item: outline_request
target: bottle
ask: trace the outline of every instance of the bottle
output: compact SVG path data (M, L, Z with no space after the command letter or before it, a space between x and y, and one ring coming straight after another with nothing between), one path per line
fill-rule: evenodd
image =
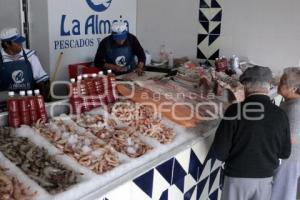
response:
M78 83L77 85L75 78L72 78L71 80L70 78L71 84L69 89L70 93L70 102L72 110L72 112L70 113L76 114L80 114L81 112L82 105L80 104L82 104L82 100L79 95Z
M19 113L20 113L21 120L21 124L27 125L31 125L30 110L29 99L24 95L26 94L25 91L20 91L19 93L20 97L18 102L20 111Z
M116 78L114 74L113 75L112 70L108 70L107 78L108 84L107 99L108 103L114 103L116 99L117 94L116 93Z
M8 92L8 96L9 96L7 100L8 118L8 123L10 127L17 128L21 125L21 120L19 112L18 100L15 96L15 93L13 91L9 91L11 92Z
M168 56L168 66L169 68L173 68L174 64L174 56L172 51L171 50Z
M91 110L92 108L91 104L88 99L87 87L86 86L85 80L82 80L82 76L78 76L77 79L77 83L79 87L79 94L81 99L82 97L82 112L87 112Z
M159 58L161 62L167 61L168 59L167 51L166 50L166 46L165 45L161 45L159 54Z
M97 99L95 98L96 96L96 91L94 82L94 78L92 78L98 76L95 74L93 74L92 77L84 76L87 92L88 100L91 105L92 108L96 108L97 106Z
M28 90L27 92L29 104L29 108L31 121L32 124L37 122L37 121L39 118L38 109L37 102L34 96L33 97L33 93L32 90Z
M44 99L42 95L40 95L40 91L37 89L38 90L34 90L36 100L37 104L37 106L39 114L39 120L40 118L42 122L46 123L48 120L48 118L47 111L46 111Z
M98 100L100 103L101 104L105 104L105 105L107 104L106 100L105 91L105 78L103 72L104 71L100 71L98 74L98 76L95 80L94 82L97 96L98 96Z
M96 108L101 106L101 101L98 95L98 93L96 83L98 80L97 74L95 73L93 73L92 76L92 81L93 85L92 83L93 88L94 89L90 90L90 92L92 96L94 104L95 109Z

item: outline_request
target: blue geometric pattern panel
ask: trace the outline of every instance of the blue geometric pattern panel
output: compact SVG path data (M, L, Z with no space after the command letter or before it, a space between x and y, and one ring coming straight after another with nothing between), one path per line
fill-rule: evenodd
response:
M221 33L222 12L221 1L223 0L200 0L199 12L199 16L198 18L199 22L199 26L197 46L197 58L203 63L207 65L212 65L213 61L218 58L220 53L219 48L220 48L219 44L219 40Z
M174 158L171 159L165 162L157 167L156 168L157 171L165 178L168 183L172 184L172 177L174 162Z
M195 152L192 148L187 153L188 165L180 160L176 156L159 165L158 166L132 181L138 186L138 188L141 190L151 199L160 200L173 200L176 196L176 200L203 200L201 199L217 200L220 198L221 192L222 171L221 168L222 163L214 158L210 151L207 155L203 163L199 158L199 152ZM159 188L161 189L158 197L154 198L153 194L155 193L154 189L159 187L158 186L154 186L153 181L156 175L157 174L170 185L165 184L165 188Z
M139 177L133 180L134 183L143 191L150 197L152 197L153 183L153 179L154 171L153 169L151 170Z

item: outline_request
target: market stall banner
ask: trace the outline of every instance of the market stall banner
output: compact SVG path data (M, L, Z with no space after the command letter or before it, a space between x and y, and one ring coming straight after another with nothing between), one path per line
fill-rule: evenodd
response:
M122 21L126 23L131 33L136 34L136 0L127 1L119 0L54 0L48 1L49 29L50 64L52 73L59 56L63 52L63 56L61 65L64 70L58 74L58 80L64 80L68 79L67 70L65 67L70 64L77 63L88 62L93 61L99 42L111 33L111 27L113 22Z
M214 60L219 57L220 49L220 39L221 29L222 13L222 9L221 4L223 0L200 0L199 17L199 29L198 33L197 54L197 58L203 63L208 65L212 65Z

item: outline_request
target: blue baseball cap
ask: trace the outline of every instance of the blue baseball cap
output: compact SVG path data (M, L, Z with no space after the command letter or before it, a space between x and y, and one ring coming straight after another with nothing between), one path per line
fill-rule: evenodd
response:
M22 43L26 41L26 38L19 34L18 29L16 28L6 28L1 31L0 36L1 41L5 42L9 41L21 44Z
M128 35L128 33L129 32L125 31L121 33L112 32L112 38L115 40L126 40Z

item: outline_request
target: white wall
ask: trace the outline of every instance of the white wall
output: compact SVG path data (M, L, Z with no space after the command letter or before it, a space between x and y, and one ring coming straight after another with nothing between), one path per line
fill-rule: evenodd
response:
M47 1L35 0L30 0L29 3L30 3L29 7L30 7L29 17L30 25L30 48L36 51L36 53L40 60L43 66L43 67L48 74L50 73L50 54L48 46L49 44L48 11L48 6Z
M21 25L20 6L20 0L0 0L0 30L1 30L6 27L15 27L19 29L20 32L21 30Z
M198 20L199 0L190 0L186 1L180 0L138 0L137 21L137 35L145 50L149 50L152 55L152 57L157 58L161 43L164 44L174 51L175 57L188 56L193 59L196 59L197 49L197 35L199 24Z
M223 12L221 40L221 54L228 56L235 54L248 57L252 61L257 64L268 66L272 67L276 71L281 69L286 66L296 65L298 66L300 58L300 16L299 12L300 4L300 0L223 0Z

